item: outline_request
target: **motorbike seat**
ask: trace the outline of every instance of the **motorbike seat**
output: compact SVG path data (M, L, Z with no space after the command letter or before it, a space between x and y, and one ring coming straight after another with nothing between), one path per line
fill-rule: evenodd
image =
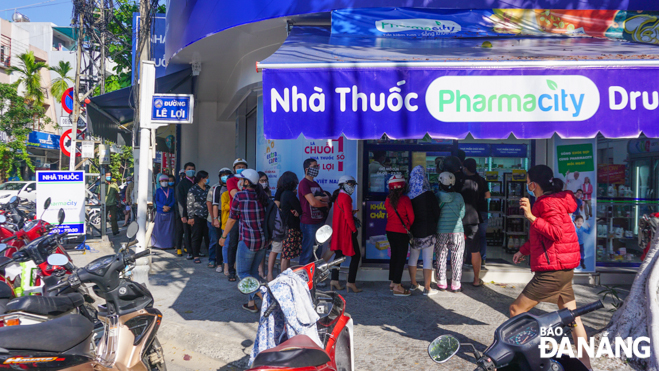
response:
M13 291L10 286L6 283L0 281L0 299L10 299L14 297L14 295Z
M0 299L0 315L5 314L6 314L6 306L7 302L11 299Z
M93 325L89 320L78 314L70 314L45 322L39 324L20 326L10 326L0 328L0 348L11 350L23 350L61 353L66 351L81 343L87 339L92 335Z
M8 302L6 309L8 313L17 311L26 312L34 314L55 316L63 314L84 304L84 297L79 293L72 293L67 295L57 296L28 296L16 298Z
M329 355L312 340L307 335L296 335L278 346L261 352L255 358L252 367L255 368L269 366L287 368L314 367L326 364L331 361Z

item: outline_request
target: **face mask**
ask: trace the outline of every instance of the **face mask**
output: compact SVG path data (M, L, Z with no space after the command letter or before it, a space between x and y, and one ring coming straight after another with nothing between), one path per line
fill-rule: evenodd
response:
M160 183L162 187L166 187L168 186L168 182L160 182Z
M209 181L208 177L205 181L205 184L208 185L209 183Z
M169 187L170 186L174 186L175 184L175 182L168 182Z
M319 173L319 167L309 167L307 171L307 175L313 178L317 177Z
M526 187L527 191L530 195L535 196L534 192L531 190L529 186L532 183L527 183Z
M349 195L352 195L354 193L355 187L356 186L345 184L344 184L343 188L345 192Z
M221 179L222 183L226 183L228 179L228 176L226 175L224 176L222 176Z
M129 180L130 181L125 182L128 184L131 184L133 182Z
M236 170L236 174L241 174L242 173L244 169L241 168Z
M244 186L244 182L243 181L239 181L237 185L239 189L239 190L243 190Z
M109 181L107 182L111 181L111 177L106 177L106 181Z
M190 178L194 177L195 173L195 170L186 170L185 174Z
M264 189L268 188L268 183L266 182L260 182L260 184Z

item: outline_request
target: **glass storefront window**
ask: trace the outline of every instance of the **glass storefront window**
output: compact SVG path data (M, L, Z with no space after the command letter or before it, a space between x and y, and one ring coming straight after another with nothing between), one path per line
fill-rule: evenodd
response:
M640 265L644 247L638 245L638 221L643 215L657 212L659 188L659 141L644 138L625 140L615 140L598 138L597 213L597 265Z
M369 162L368 169L369 192L380 193L387 192L387 183L390 177L394 175L402 175L407 179L409 172L409 151L368 151Z

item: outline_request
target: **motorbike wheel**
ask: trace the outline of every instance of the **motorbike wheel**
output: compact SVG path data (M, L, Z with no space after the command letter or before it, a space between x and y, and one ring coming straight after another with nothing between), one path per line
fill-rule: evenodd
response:
M151 344L145 353L143 360L144 364L148 367L150 371L167 371L166 364L163 349L156 336Z

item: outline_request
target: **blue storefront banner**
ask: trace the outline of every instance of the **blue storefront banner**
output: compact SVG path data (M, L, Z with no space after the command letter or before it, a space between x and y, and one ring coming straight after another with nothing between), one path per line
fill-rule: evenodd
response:
M42 219L57 227L50 232L57 233L67 231L71 234L85 234L85 204L86 194L85 177L83 171L37 171L37 197L36 201L37 207L37 215L43 215ZM65 215L63 223L59 226L59 213L61 209ZM47 199L52 200L48 209L42 208Z
M40 148L45 149L59 149L60 141L60 136L58 135L40 132L34 131L29 134L27 141L28 146Z
M494 14L493 10L461 10L406 8L370 8L354 9L340 9L332 12L332 35L363 37L395 37L428 38L458 37L463 38L514 35L495 31L493 19Z
M463 139L470 133L477 139L506 139L512 134L519 139L548 139L556 133L563 137L594 138L599 132L608 138L637 137L642 132L649 138L659 138L659 101L655 82L659 76L659 67L627 67L498 68L422 68L404 67L263 69L265 136L269 139L295 139L301 134L310 139L336 138L343 134L349 139L380 139L385 133L393 139L419 139L429 135L434 138Z
M489 144L477 143L459 143L459 149L464 151L467 157L489 157L491 152L491 148Z
M166 73L167 62L165 58L165 47L166 19L165 14L158 13L153 17L151 31L150 49L151 53L151 60L155 62L156 70L156 78L164 76ZM140 21L140 13L133 13L132 30L133 28L132 43L132 74L131 81L135 81L135 72L139 72L139 66L136 65L135 58L137 54L138 40L137 35L139 35Z
M492 144L491 147L491 157L508 157L523 158L527 157L527 144Z

